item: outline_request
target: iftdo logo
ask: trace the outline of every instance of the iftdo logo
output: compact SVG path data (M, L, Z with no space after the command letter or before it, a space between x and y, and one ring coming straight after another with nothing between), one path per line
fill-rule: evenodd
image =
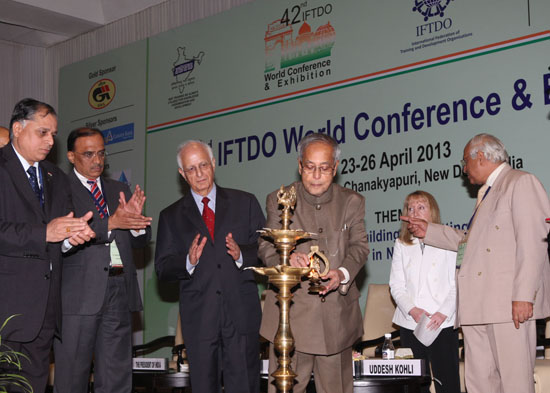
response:
M88 95L88 101L91 107L95 109L100 109L104 108L109 105L114 98L116 91L116 87L113 81L109 79L101 79L92 85Z
M431 17L437 16L444 17L444 12L447 7L452 0L415 0L415 4L413 8L413 12L418 12L424 16L424 21L429 21L427 20Z
M450 29L453 23L450 17L429 22L430 18L435 17L443 18L445 15L445 11L449 4L452 0L414 0L414 6L412 9L413 12L417 12L424 17L424 22L428 22L422 25L416 26L416 36L419 37L425 34L437 33L441 30L445 30Z

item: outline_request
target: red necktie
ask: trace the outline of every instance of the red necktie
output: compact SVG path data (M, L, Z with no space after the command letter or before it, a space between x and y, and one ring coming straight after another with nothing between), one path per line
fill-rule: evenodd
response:
M202 202L204 206L202 216L203 219L211 236L212 240L214 240L214 236L215 216L214 211L208 206L208 202L210 201L208 197L203 197Z

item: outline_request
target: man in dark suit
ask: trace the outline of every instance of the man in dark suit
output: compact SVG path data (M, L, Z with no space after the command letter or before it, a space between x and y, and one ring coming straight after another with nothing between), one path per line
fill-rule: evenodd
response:
M94 392L99 393L130 393L132 388L131 312L143 310L133 258L132 248L146 247L151 235L150 226L151 218L141 215L145 197L138 185L133 195L125 184L102 176L105 159L104 139L100 130L80 127L68 135L68 159L75 166L68 176L76 213L92 210L94 215L90 225L96 234L95 240L81 246L72 248L64 254L62 291L63 335L54 343L56 363L54 392L59 393L87 393L92 358L94 354Z
M265 220L257 199L249 193L217 186L214 182L215 160L210 147L202 141L187 141L178 148L177 159L180 173L190 186L192 191L160 213L155 261L156 271L161 280L180 280L180 311L182 330L189 360L192 390L201 393L221 393L221 375L225 393L247 392L255 393L259 392L259 328L261 312L257 288L253 273L242 268L258 264L257 249L258 230L264 226Z
M26 355L30 361L22 360L22 371L18 372L27 379L35 392L44 392L49 369L49 357L54 334L59 333L61 325L60 293L61 275L61 243L69 247L87 242L95 235L86 222L93 216L89 211L80 218L73 217L72 206L67 177L58 167L44 160L53 146L57 128L57 117L54 109L47 104L31 99L24 99L15 106L10 123L11 142L0 150L0 324L13 315L18 314L1 330L2 343ZM0 374L6 371L6 363L1 363Z

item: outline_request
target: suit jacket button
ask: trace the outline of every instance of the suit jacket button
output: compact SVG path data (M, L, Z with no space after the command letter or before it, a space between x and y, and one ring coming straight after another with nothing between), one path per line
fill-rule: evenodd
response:
M482 272L478 272L478 276L481 276L482 274Z
M497 225L495 226L496 230L499 230L499 226Z
M104 271L108 271L109 269L106 267L104 267Z
M216 293L217 295L221 295L221 291L219 290L217 290Z
M316 210L320 210L321 209L321 205L319 204L318 204L315 206Z
M491 251L490 248L487 248L486 251L489 252Z
M45 274L44 277L45 280L47 280L51 277L50 276L49 274Z
M323 228L319 228L318 232L321 233L323 232Z
M217 264L218 269L221 269L221 264Z

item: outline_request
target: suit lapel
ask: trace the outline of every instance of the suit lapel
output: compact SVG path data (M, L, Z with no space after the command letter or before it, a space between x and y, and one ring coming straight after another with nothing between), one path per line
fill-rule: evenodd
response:
M119 196L117 191L112 187L109 179L104 179L102 176L100 179L102 187L102 192L109 210L109 214L111 215L115 212L118 207L119 203Z
M99 219L99 214L96 207L91 194L87 188L83 185L74 172L74 170L71 170L69 176L69 180L72 184L73 196L74 199L80 201L77 203L75 203L75 206L84 206L84 211L92 211L95 217L97 214L97 219Z
M487 215L491 214L495 208L495 204L497 201L497 199L501 193L501 188L504 181L508 174L512 168L508 165L506 165L499 174L483 201L475 211L473 219L470 226L470 234L474 227L474 225L480 216L485 217L481 219L486 219Z
M217 185L216 196L216 203L214 236L217 239L225 238L223 231L223 225L228 208L229 201L224 189L218 186Z
M184 213L186 218L190 221L193 226L195 226L200 233L207 236L210 241L213 242L208 232L206 225L203 220L198 208L192 195L190 191L184 198L183 203L184 201Z
M405 245L410 249L408 253L412 261L408 268L412 270L412 274L414 274L414 278L415 282L420 282L420 278L422 265L422 259L424 255L422 253L419 240L415 238L412 245ZM415 261L420 261L419 263L415 263ZM423 251L426 252L426 249Z
M119 200L118 202L119 197L117 192L115 188L111 186L112 184L110 179L104 178L101 175L100 179L103 196L107 205L108 211L110 215L114 214L119 204ZM117 230L113 230L111 233L110 239L112 239L116 236Z
M51 211L53 206L52 191L54 187L53 182L53 174L45 168L42 162L39 165L42 176L44 197L44 208L47 217L51 217Z
M510 166L506 165L501 171L498 176L495 180L489 191L483 201L479 206L478 212L476 214L475 220L481 211L491 211L494 209L494 205L496 201L496 198L500 195L502 186L508 174L512 169Z
M505 179L512 168L507 164L506 165L499 174L489 192L487 195L486 199L493 196L494 195L498 195L500 192L500 190Z
M4 149L6 160L6 165L8 169L8 172L16 189L32 207L36 214L45 219L46 217L44 212L36 195L32 189L27 175L25 172L23 167L12 146L11 147Z

